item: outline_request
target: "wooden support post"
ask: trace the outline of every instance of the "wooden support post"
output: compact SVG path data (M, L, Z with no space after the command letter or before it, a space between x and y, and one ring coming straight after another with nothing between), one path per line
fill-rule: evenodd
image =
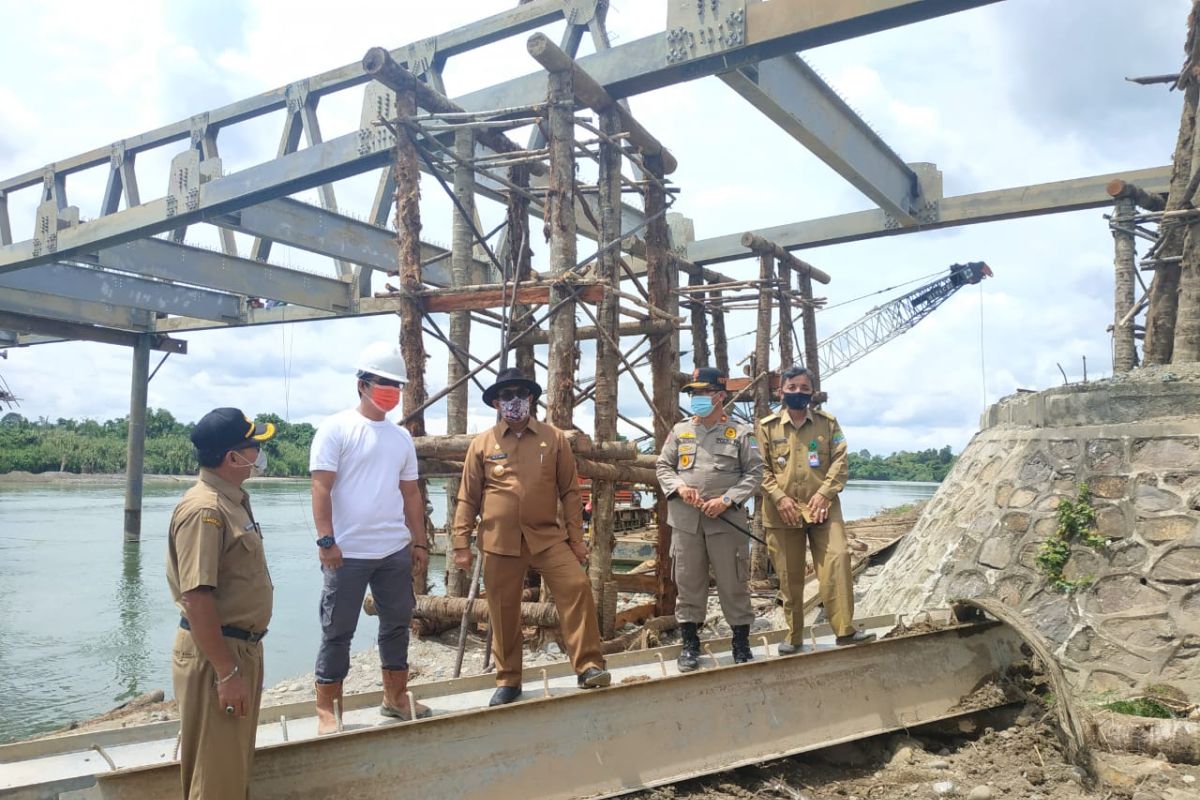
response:
M802 320L805 354L805 367L811 372L814 395L821 392L819 350L815 315L816 309L813 303L813 289L811 276L801 274L799 278L801 295L805 303L802 313Z
M530 244L529 198L518 191L509 191L507 206L507 250L510 258L509 273L518 285L529 280L532 270L531 266L532 250ZM528 336L515 347L515 366L531 378L536 379L536 365L534 355L534 339ZM510 315L509 330L525 330L533 321L530 305L514 304ZM529 170L519 164L510 170L510 179L516 186L527 189L529 185Z
M1114 241L1114 322L1112 331L1113 339L1113 373L1131 371L1137 364L1138 360L1132 319L1125 320L1135 301L1136 250L1133 217L1136 212L1134 198L1126 196L1115 199L1112 234Z
M650 304L671 313L677 313L678 301L673 289L677 286L677 273L669 252L669 231L665 216L665 192L661 182L663 175L660 159L647 154L644 161L647 171L644 192L644 210L648 223L645 232L647 283ZM652 336L651 364L654 406L661 412L654 417L655 447L660 451L678 417L678 386L675 378L679 370L679 357L676 339L670 332ZM657 614L661 616L674 614L677 591L672 578L670 551L672 531L667 519L667 501L660 488L657 493Z
M591 485L592 518L591 523L591 553L589 576L600 617L601 635L606 639L613 637L617 600L612 575L616 486L613 481L593 479ZM608 336L599 336L596 346L594 438L599 444L614 441L617 435L618 369L621 356L618 346L618 309L620 298L614 292L607 292L597 308L597 329L607 331ZM599 145L599 192L597 200L599 216L599 242L611 242L621 237L621 153L615 143L602 141ZM597 276L614 287L620 284L620 251L615 247L602 251L598 258ZM601 131L609 137L620 132L620 121L614 107L601 112L599 122Z
M557 71L549 74L549 111L548 116L550 167L548 182L546 224L549 230L551 271L556 277L575 269L577 257L576 222L574 211L575 156L574 139L574 96L571 71ZM549 420L556 428L567 429L572 426L574 387L574 377L577 373L578 346L575 340L575 303L566 287L555 286L550 293L550 304L564 303L549 321L550 337L546 399Z
M698 292L690 295L691 305L691 311L692 360L695 367L709 366L710 356L708 338L708 320L704 305L706 293ZM698 273L689 273L688 280L688 286L699 286L704 284L702 275Z
M752 371L753 378L770 371L770 350L772 331L772 309L776 289L774 285L776 255L770 250L759 250L760 268L754 365ZM768 577L769 561L766 547L758 542L752 542L750 559L751 580L764 580ZM770 413L770 380L759 380L753 387L755 419L761 419ZM764 539L761 505L756 503L753 525L757 538ZM781 307L781 314L786 313Z
M152 335L143 334L138 336L132 349L132 365L129 422L127 428L126 488L124 506L124 542L140 542L143 498L143 483L149 366L149 359Z
M402 288L409 293L418 292L422 287L421 267L420 177L417 152L407 128L401 127L395 146L396 224L398 239L399 280ZM401 351L406 365L408 381L403 388L402 399L409 432L415 437L426 435L424 413L411 413L426 403L425 370L426 356L423 339L421 303L415 296L407 295L401 298L399 305ZM413 90L397 91L397 113L401 118L414 116L418 110ZM415 593L421 595L427 593L427 571L414 569L412 577ZM423 509L428 506L426 481L422 478L419 482Z
M712 320L713 348L716 367L725 375L729 377L730 366L725 321L725 315L721 305L722 297L722 291L716 290L708 294L713 301L714 309L711 316Z
M780 372L793 365L795 357L795 340L793 314L794 309L791 298L792 284L792 271L788 265L781 261L777 264L779 277L779 307L780 311L779 336Z
M453 174L453 192L462 210L455 208L452 222L451 273L452 286L460 287L468 284L475 243L472 225L475 206L475 175L469 164L474 157L476 137L473 129L463 128L456 131L454 146L458 159ZM448 361L447 383L452 386L469 371L467 353L470 347L471 331L471 316L469 310L450 312L449 337L452 347L460 349L458 353L451 352ZM447 396L447 434L467 434L469 400L468 396L469 382L464 381ZM455 566L452 558L445 558L445 577L446 595L452 597L466 597L470 587L470 576L467 571ZM446 484L447 519L453 521L461 477L451 477Z

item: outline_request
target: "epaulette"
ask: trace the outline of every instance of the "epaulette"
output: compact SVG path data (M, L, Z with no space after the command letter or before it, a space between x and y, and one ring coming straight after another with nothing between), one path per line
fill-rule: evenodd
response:
M836 417L831 413L823 409L812 409L815 413L825 417L828 419L836 421Z
M764 417L759 420L759 424L765 424L774 421L778 420L780 416L779 412L775 412Z

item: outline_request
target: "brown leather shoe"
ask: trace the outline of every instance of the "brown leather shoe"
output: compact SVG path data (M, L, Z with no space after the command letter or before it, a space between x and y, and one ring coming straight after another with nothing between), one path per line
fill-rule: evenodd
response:
M411 712L407 695L408 670L396 670L382 669L384 696L380 709L381 715L407 721L413 718ZM432 717L432 711L427 707L413 700L416 707L416 719Z
M338 732L338 717L344 710L342 706L343 683L339 681L335 683L316 683L315 687L318 728L318 736ZM335 700L338 708L335 713Z

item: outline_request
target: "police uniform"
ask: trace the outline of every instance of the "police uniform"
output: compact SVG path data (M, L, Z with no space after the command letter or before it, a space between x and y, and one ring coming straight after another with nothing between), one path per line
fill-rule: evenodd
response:
M493 652L497 666L496 682L499 687L521 687L522 670L521 600L527 568L532 567L543 576L561 619L560 633L576 674L605 670L598 619L589 579L568 543L583 544L582 510L575 458L564 432L548 423L529 418L520 434L503 420L474 438L465 456L453 526L452 545L455 550L469 548L471 532L475 530L484 561L482 570L493 636ZM541 389L512 369L501 372L496 384L483 394L489 404L496 391L506 385L521 384ZM560 502L564 521L558 521Z
M706 615L710 563L716 576L718 593L725 619L730 626L750 625L754 619L749 592L749 538L744 532L751 527L743 504L757 492L764 468L752 429L723 417L708 428L696 416L675 425L656 462L657 479L668 498L668 521L673 529L671 552L673 577L678 589L676 616L680 622L702 624ZM685 502L677 492L684 485L697 489L704 500L727 497L732 505L721 517L709 518L700 509Z
M801 645L804 616L805 546L811 548L822 604L836 636L848 636L855 632L853 621L854 604L850 554L848 549L839 496L848 478L848 450L844 436L835 417L824 410L810 409L806 419L797 426L786 408L759 421L757 431L765 465L762 492L764 503L763 517L770 554L779 578L789 630L789 644ZM790 496L801 508L803 519L799 526L788 525L781 517L776 504ZM807 505L812 496L819 493L829 500L828 514L824 522L816 523L810 520Z
M249 692L245 717L231 717L220 707L215 669L192 638L185 615L175 638L172 676L181 719L180 760L184 800L245 797L251 769L263 682L263 654L261 638L265 634L272 615L273 587L269 574L260 529L254 519L248 495L240 488L202 467L198 482L188 490L174 511L169 530L167 576L172 596L184 615L183 593L210 586L226 643Z

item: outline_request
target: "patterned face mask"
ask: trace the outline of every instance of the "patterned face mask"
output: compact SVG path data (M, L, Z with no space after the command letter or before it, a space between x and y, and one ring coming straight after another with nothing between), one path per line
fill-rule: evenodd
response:
M518 397L507 400L501 400L499 403L499 408L502 418L509 422L519 422L529 417L531 402L531 398L527 397L523 398Z

